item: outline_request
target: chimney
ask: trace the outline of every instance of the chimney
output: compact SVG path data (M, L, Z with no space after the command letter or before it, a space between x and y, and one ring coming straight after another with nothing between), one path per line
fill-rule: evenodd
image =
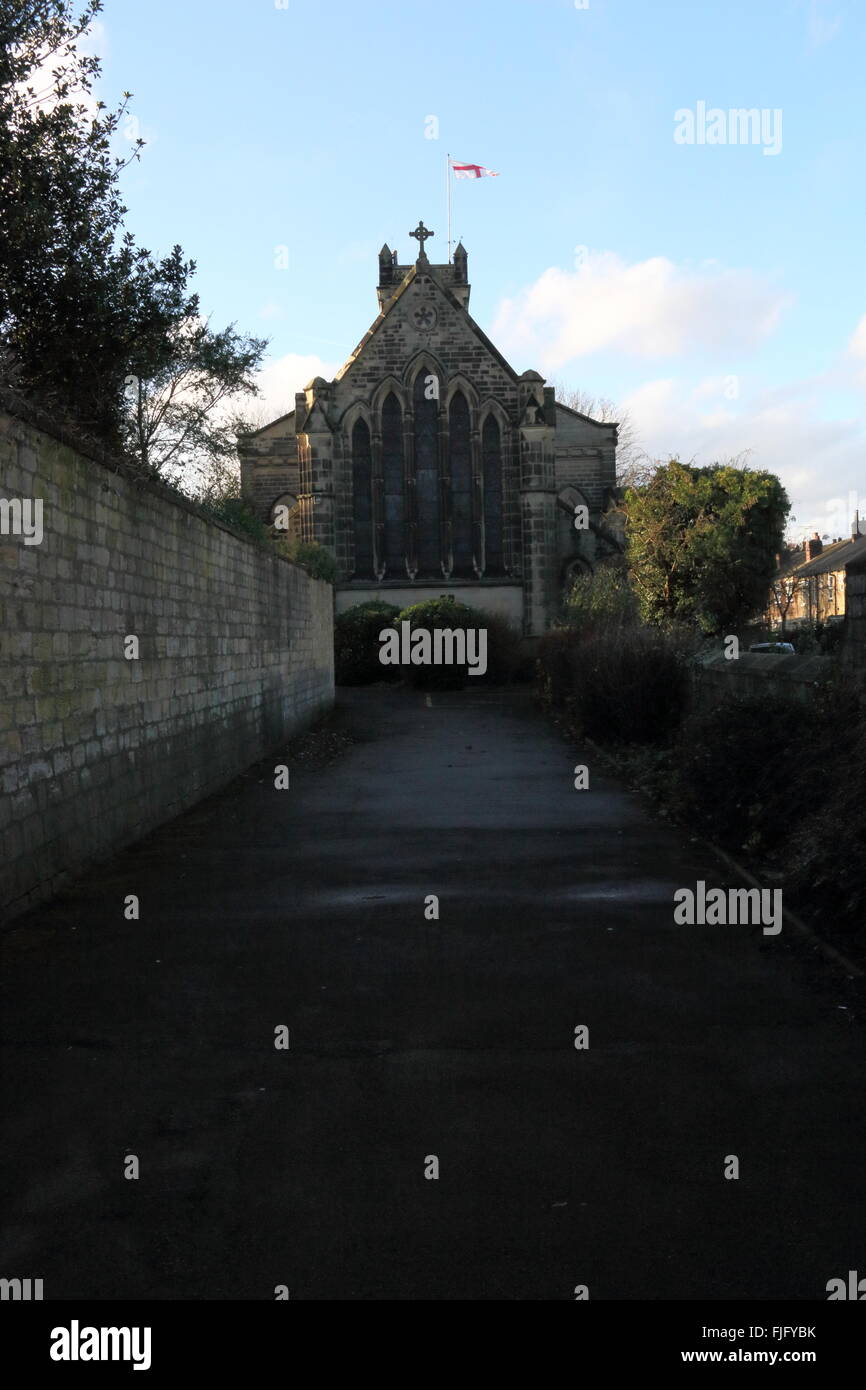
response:
M852 540L856 540L860 538L861 535L859 517L859 509L855 511L853 524L852 527Z
M805 542L805 562L807 563L820 555L823 549L823 544L818 533L816 531L811 538Z

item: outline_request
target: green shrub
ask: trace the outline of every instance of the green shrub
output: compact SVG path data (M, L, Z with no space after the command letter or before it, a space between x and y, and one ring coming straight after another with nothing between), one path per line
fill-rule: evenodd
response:
M797 910L811 916L820 930L858 930L866 907L866 881L861 870L866 854L866 816L861 789L866 781L866 720L858 692L841 680L817 690L807 703L771 694L727 699L710 711L695 711L684 723L674 753L669 802L673 815L719 843L773 868Z
M633 625L637 622L638 606L636 597L629 583L626 571L620 565L608 564L599 567L595 572L577 576L563 604L563 617L566 624L586 637L598 635L609 630Z
M785 886L791 890L798 908L812 915L819 930L840 926L848 936L861 931L866 905L866 882L862 870L866 857L866 811L862 792L866 781L866 722L862 708L854 709L847 692L830 691L828 695L832 717L822 720L817 736L812 729L807 746L800 748L792 806L788 813L787 833L781 857L785 875Z
M569 707L573 699L574 665L578 658L582 640L579 630L570 626L560 626L547 631L539 640L536 651L536 668L539 693L544 704L552 710L564 710Z
M332 553L318 542L301 540L296 537L283 537L276 543L280 553L304 570L312 577L334 584L337 578L337 565Z
M382 680L392 680L401 678L401 668L382 665L379 659L380 645L379 635L382 629L391 625L399 610L396 606L377 600L372 600L349 609L335 618L335 680L338 685L357 685L373 683Z
M833 655L837 654L844 639L845 624L843 618L825 622L819 621L801 623L790 629L784 639L792 643L797 653L803 655Z
M483 677L472 677L472 683L500 685L510 683L519 677L526 665L521 636L516 627L503 616L497 614L479 613L477 625L487 629L487 671Z
M426 600L404 608L398 615L394 625L399 629L401 622L408 621L412 632L421 629L432 632L436 629L465 630L473 628L478 629L487 625L486 615L449 597ZM424 689L461 689L468 678L468 666L464 665L418 666L411 665L400 669L413 686ZM480 677L472 677L474 683Z
M818 636L821 653L825 655L838 655L845 641L846 623L844 619L836 619L818 625L820 630Z
M421 629L432 632L436 629L464 630L471 629L486 631L487 653L487 668L483 676L469 675L468 665L409 666L400 670L417 689L454 689L463 687L467 681L472 685L505 683L515 678L522 661L520 635L505 618L481 611L448 597L439 597L411 605L398 614L394 624L398 628L403 621L408 621L412 632Z
M625 626L587 638L563 628L546 635L540 643L539 658L542 690L553 705L559 705L567 712L575 732L605 742L638 743L661 741L671 736L683 717L690 688L686 658L689 647L679 635L641 626Z
M273 545L277 552L303 569L312 577L334 584L337 577L336 563L330 551L317 542L302 541L296 537L279 536L275 541L272 528L264 523L244 497L224 494L204 497L198 502L202 510L209 517L245 534L251 539L263 545Z
M684 715L689 693L689 675L686 663L686 648L677 634L644 627L632 627L594 637L585 643L576 666L574 687L575 711L582 727L590 737L628 743L662 742L677 728Z
M693 711L683 723L676 749L673 801L677 816L734 850L766 851L790 829L790 810L786 804L792 789L796 748L809 731L814 715L808 706L787 696L769 693L759 695L729 696L710 709Z
M269 529L261 520L244 497L223 496L222 497L201 501L199 505L206 515L225 524L263 544L268 539Z

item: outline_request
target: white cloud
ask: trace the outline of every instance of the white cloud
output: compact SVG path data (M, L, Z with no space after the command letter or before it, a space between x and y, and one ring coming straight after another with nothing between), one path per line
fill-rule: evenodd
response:
M729 374L722 376L715 376L704 379L694 389L692 393L695 399L709 399L713 400L724 399L730 400L738 398L739 392L739 376Z
M155 128L143 124L139 116L127 108L119 121L115 136L117 151L125 161L130 153L124 146L131 146L140 139L149 147L154 145L158 138ZM46 111L51 110L54 104L52 72L65 61L62 54L47 55L38 63L25 86L32 87L36 95L35 106ZM74 47L78 54L85 57L95 57L104 65L109 49L106 27L102 21L96 19L77 40ZM100 97L98 80L89 93L80 87L73 87L69 99L82 106L86 119L91 120L106 116L109 112L100 112L98 104ZM113 112L121 103L108 99L109 111Z
M710 352L748 348L772 334L791 297L752 271L725 268L711 262L696 268L678 266L662 256L629 265L613 252L590 253L574 272L555 267L545 270L536 282L500 305L491 336L513 357L524 359L548 373L579 357L605 349L647 358L659 358L697 351Z
M810 383L736 402L724 400L722 377L714 404L708 380L692 385L684 380L665 378L646 382L624 400L642 444L650 456L665 459L673 453L704 466L748 452L747 465L778 474L792 501L791 533L799 537L815 530L833 536L848 534L856 504L866 516L866 421L857 417L829 421L818 417L818 396L810 394Z
M77 43L81 52L89 56L96 56L103 62L107 59L109 52L108 37L106 27L103 21L97 19L93 21Z
M631 414L642 438L666 428L677 418L679 407L676 401L677 382L673 377L646 382L623 401L623 407Z
M331 380L341 364L327 363L314 354L306 355L290 353L267 364L258 374L256 379L262 393L252 404L256 416L268 420L275 419L292 411L295 405L295 393L303 390L310 380L317 376Z
M866 368L862 365L866 355L866 314L859 321L848 343L847 348L849 383L859 390L866 388ZM849 359L855 359L856 367ZM844 375L845 368L844 363L841 370Z
M35 106L47 112L55 106L53 94L53 71L66 64L62 53L46 54L38 63L21 89L31 88L36 96ZM95 20L77 40L74 46L79 54L89 57L97 57L103 63L108 53L107 31L102 20ZM87 92L80 88L73 87L67 99L82 106L88 119L93 120L99 115L98 104L98 92L94 90Z
M866 358L866 314L859 321L849 342L848 349L851 355L860 358Z

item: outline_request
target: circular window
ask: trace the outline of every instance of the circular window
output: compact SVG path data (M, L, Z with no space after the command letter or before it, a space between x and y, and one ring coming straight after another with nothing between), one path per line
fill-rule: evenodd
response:
M437 311L432 305L422 304L417 307L413 312L412 317L413 324L417 329L429 331L435 328L437 323L438 317Z

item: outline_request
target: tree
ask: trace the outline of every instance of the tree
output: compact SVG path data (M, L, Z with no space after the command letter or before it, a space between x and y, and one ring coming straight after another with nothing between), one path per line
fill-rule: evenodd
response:
M775 577L770 587L770 598L768 606L768 620L772 623L772 614L778 614L781 637L785 636L788 613L798 597L806 588L806 583L802 579L780 575Z
M583 390L570 388L554 382L557 400L567 407L602 423L618 423L617 460L617 481L620 486L636 486L648 480L654 465L640 444L636 427L628 408L618 407L610 398L596 397Z
M98 58L81 53L80 42L102 8L101 0L82 0L83 10L76 15L73 0L0 0L0 380L112 447L120 446L124 437L125 383L134 358L141 375L155 372L167 357L173 325L198 314L198 300L186 287L195 264L184 260L179 246L161 260L137 245L123 226L125 211L118 188L121 171L144 143L136 139L126 160L112 154L111 144L131 94L112 112L91 93L101 69Z
M129 413L126 426L126 446L142 465L153 472L181 474L189 483L193 474L209 485L213 473L209 465L236 458L237 435L249 428L250 422L239 413L240 399L256 397L260 392L253 375L259 367L268 341L236 333L234 324L217 333L202 319L187 319L173 325L166 339L170 355L149 375L132 373L128 381ZM141 364L145 374L149 363Z
M637 620L637 604L624 567L621 563L600 564L594 572L577 575L564 601L563 612L567 625L587 637L612 631L618 631L630 626Z
M658 469L646 486L628 489L625 499L629 564L644 619L656 623L689 622L709 635L728 634L765 607L767 592L773 578L790 503L779 479L770 473L720 464L700 468L675 459Z

